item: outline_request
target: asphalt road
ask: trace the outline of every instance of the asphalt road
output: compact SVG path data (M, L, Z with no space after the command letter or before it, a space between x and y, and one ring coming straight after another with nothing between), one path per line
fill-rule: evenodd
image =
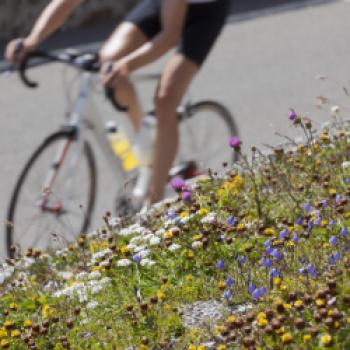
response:
M275 144L282 141L274 132L291 135L297 135L290 127L287 116L288 110L292 108L309 116L317 127L329 119L329 109L332 104L343 106L343 116L348 118L350 102L342 92L342 85L350 87L350 48L348 44L350 40L349 1L319 2L311 1L305 6L305 2L278 8L236 15L231 18L215 49L191 88L193 99L214 98L228 106L239 122L240 132L246 152L254 144L261 148L264 143ZM42 81L42 89L30 91L23 87L15 75L0 77L0 157L1 161L0 174L0 217L4 219L10 194L19 172L25 161L44 136L61 125L66 105L62 82L63 78L62 68L55 65L33 68L33 75ZM109 171L105 160L100 159L99 199L93 223L94 228L100 224L102 214L113 206L113 175ZM153 91L153 84L143 83L139 88L143 102L149 107ZM103 117L107 119L113 118L114 112L101 100L99 106ZM316 108L317 96L326 96L332 101L322 109ZM160 71L164 59L144 70L150 72ZM327 81L315 79L319 75L327 76ZM72 76L72 72L68 71L65 75ZM93 45L98 48L99 43ZM3 258L4 252L0 251Z

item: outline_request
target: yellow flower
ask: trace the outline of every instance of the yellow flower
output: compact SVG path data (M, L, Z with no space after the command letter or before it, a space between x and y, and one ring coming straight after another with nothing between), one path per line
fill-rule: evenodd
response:
M277 286L281 284L281 280L282 281L280 277L274 277L273 280L273 284Z
M335 321L334 324L334 326L337 330L340 326L340 325L339 321Z
M170 231L166 231L164 235L164 236L166 239L170 239L173 238L173 233Z
M218 286L220 289L224 289L226 286L226 282L224 281L220 281L218 282Z
M208 214L209 212L209 210L205 208L200 208L198 212L199 215L204 216Z
M329 141L329 137L328 132L324 132L320 134L320 140L325 141Z
M148 346L144 344L140 344L139 348L140 350L144 350L148 349Z
M178 215L182 218L184 218L189 216L189 213L186 211L182 212Z
M184 278L188 281L193 281L193 275L188 275Z
M258 321L258 326L262 328L266 327L266 326L268 322L266 318L259 318Z
M293 339L292 335L288 332L286 333L284 333L281 337L282 342L285 343L290 343Z
M6 331L5 327L2 327L0 330L0 339L5 338L6 338L8 334L7 333L7 329Z
M227 323L232 324L236 321L236 317L232 315L228 317L226 321Z
M328 249L331 247L330 243L329 242L325 242L323 245L323 248Z
M326 346L331 344L332 343L332 339L331 335L327 334L326 334L321 337L321 341L322 345L326 345Z
M164 308L167 312L168 311L172 310L172 306L168 304L166 304L165 306L164 304Z
M17 328L15 331L14 329L11 333L11 337L15 338L20 336L20 332Z
M192 250L188 250L187 255L188 258L193 258L194 256L194 252Z
M321 227L323 227L327 226L328 222L326 219L323 219L321 222Z
M280 286L280 290L284 291L288 289L287 285L285 284L281 284Z
M329 194L331 195L335 195L337 193L336 189L333 188L329 190Z
M28 320L24 320L23 324L24 328L29 328L33 325L32 324L31 320L27 319Z
M267 235L272 236L270 235L275 235L275 230L272 228L267 228L264 230L264 234Z
M198 235L194 235L192 238L193 241L197 241L201 239L202 237L202 235L200 234L196 234Z
M197 350L197 346L196 346L192 344L188 347L188 350Z
M243 223L241 223L237 225L237 231L244 231L245 227L245 224Z
M350 326L350 317L348 318L347 319L347 324L349 324Z
M219 344L221 345L218 345L216 349L219 350L225 350L226 348L227 347L223 344Z
M290 311L291 307L291 305L287 303L283 304L284 308L286 311Z
M9 306L10 309L13 310L17 310L18 306L16 303L11 303Z
M9 345L9 341L6 339L2 339L0 342L0 347L5 348L7 348Z
M307 334L303 336L304 343L305 342L307 342L311 340L311 335Z
M163 292L159 291L158 290L157 295L158 299L163 300L161 299L165 299L165 294Z
M259 312L257 316L257 319L263 318L266 319L266 313L264 312Z
M46 319L52 316L54 312L54 310L47 304L45 304L42 309L42 316L45 320Z
M205 350L206 349L205 345L199 345L197 348L197 350Z
M285 329L285 328L283 325L282 327L276 330L275 332L278 334L284 333Z
M301 300L297 300L294 302L294 306L297 307L297 308L302 306L303 305L303 301Z
M289 247L291 247L295 246L294 242L291 240L290 239L287 243L288 248Z
M323 299L318 298L317 300L316 298L316 303L318 306L322 306L325 305L325 300Z
M122 252L120 253L126 254L124 253L129 253L130 251L130 250L127 246L123 246L124 247L121 247L120 251Z

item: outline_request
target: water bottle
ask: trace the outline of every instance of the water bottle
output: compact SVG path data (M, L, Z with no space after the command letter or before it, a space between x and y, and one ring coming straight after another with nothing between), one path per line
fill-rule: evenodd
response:
M133 190L133 194L134 200L140 204L143 200L147 193L150 181L152 174L152 165L154 156L155 142L157 121L156 117L152 114L147 114L143 119L141 123L140 128L135 138L135 142L133 148L139 164L139 172L138 176L137 181Z
M129 172L133 170L139 166L138 158L136 156L132 148L132 146L127 136L117 125L115 121L108 121L106 124L106 129L108 138L115 155L121 159L123 168L125 171Z

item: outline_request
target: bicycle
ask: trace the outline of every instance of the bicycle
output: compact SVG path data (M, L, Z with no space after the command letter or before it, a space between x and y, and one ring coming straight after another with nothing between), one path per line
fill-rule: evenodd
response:
M114 175L117 179L115 186L117 194L116 209L120 214L126 208L131 209L130 192L137 176L138 168L126 172L121 158L116 155L106 135L105 125L95 112L90 91L94 85L93 75L101 70L96 54L65 51L58 54L41 51L37 51L29 54L20 65L18 71L23 83L30 88L38 88L38 83L31 81L27 75L27 69L30 61L40 58L44 62L58 62L69 65L79 70L81 75L80 90L74 104L70 109L67 122L57 131L48 136L33 153L25 165L15 185L9 204L6 223L6 244L9 257L14 257L14 248L23 250L32 247L37 247L44 250L65 244L88 230L94 207L97 191L97 171L94 151L87 137L88 131L94 135L102 151L106 155ZM238 135L238 129L229 111L220 103L213 101L204 101L193 104L187 96L177 111L180 129L180 148L174 166L169 174L169 178L178 175L188 178L207 172L208 168L225 161L230 165L237 161L237 155L227 146L229 135ZM213 131L208 121L208 116L214 120L215 130L219 130L220 121L222 125L221 131L226 133L213 142L208 142ZM198 144L194 137L199 127L207 131L204 139L205 145ZM106 97L120 113L126 110L114 100L112 91L108 91ZM214 146L214 154L210 154L210 146ZM147 79L154 79L158 76L148 76ZM203 146L206 150L203 154Z

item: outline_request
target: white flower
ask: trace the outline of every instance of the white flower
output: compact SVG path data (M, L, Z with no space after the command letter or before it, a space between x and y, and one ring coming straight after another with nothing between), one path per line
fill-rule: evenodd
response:
M93 271L89 273L88 278L89 279L97 279L101 277L101 273L98 271Z
M140 262L140 265L143 266L151 266L155 265L155 262L154 261L147 258L144 259L143 258Z
M95 295L100 292L103 288L103 286L101 285L96 285L92 287L91 291L92 295Z
M28 257L24 257L23 260L23 264L25 268L27 268L31 266L31 265L35 263L35 259Z
M88 273L86 272L82 272L78 273L75 277L77 280L81 280L87 277L88 275Z
M92 260L102 259L103 258L107 255L112 253L112 250L108 248L102 251L100 251L92 255Z
M149 244L152 246L155 246L160 244L160 240L161 241L159 237L154 236L149 240Z
M99 304L97 301L90 301L86 306L87 309L92 309L96 308Z
M348 169L350 166L350 161L346 161L344 162L343 162L341 166L343 170Z
M134 252L136 253L141 252L147 249L147 247L145 246L137 246L134 248Z
M73 273L72 273L68 271L60 271L59 273L58 271L58 276L63 279L66 280L67 280L73 277L74 276Z
M201 223L208 224L213 223L216 219L216 214L215 212L212 212L208 213L203 219L202 217Z
M181 248L182 247L178 244L175 243L171 244L168 248L168 250L172 251L172 252L177 250Z
M138 251L138 255L142 258L141 259L145 258L150 255L150 251L146 249L144 250L143 250L139 252Z
M119 267L123 267L128 266L132 264L131 260L127 259L121 259L117 261L116 265Z
M198 249L203 247L203 243L200 241L196 241L192 243L192 248L194 249Z
M158 229L155 233L156 236L163 236L166 231L164 228L160 228L162 229Z
M145 237L140 236L136 236L134 237L130 240L130 244L133 245L137 245L143 243L145 243L146 240Z

